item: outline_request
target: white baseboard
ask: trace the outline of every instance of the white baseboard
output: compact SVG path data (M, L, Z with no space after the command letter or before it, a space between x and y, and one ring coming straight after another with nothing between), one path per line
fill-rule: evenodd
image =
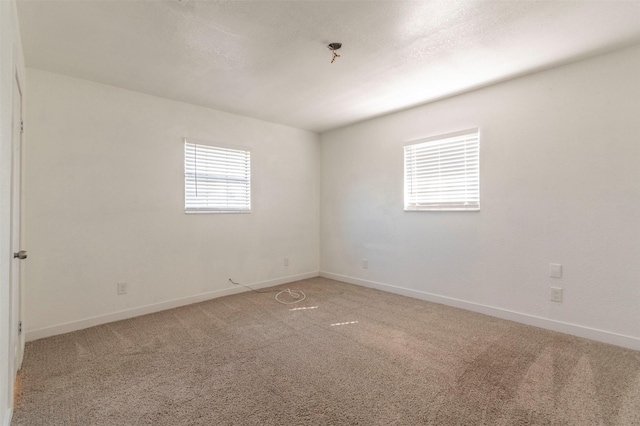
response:
M362 279L346 276L325 271L321 271L320 276L327 278L376 289L454 307L476 312L499 318L563 333L594 340L640 351L640 339L635 337L615 333L583 326L549 319L532 315L453 298L420 291Z
M3 424L5 426L10 426L11 424L12 417L13 411L13 407L9 407L5 412L5 415L3 421L4 421Z
M87 328L107 323L121 320L170 309L204 301L229 295L245 292L250 290L245 287L239 286L235 286L227 288L199 294L183 298L171 300L107 314L84 319L31 330L27 329L25 332L25 337L26 341L30 341ZM319 272L312 272L288 276L256 283L246 284L256 289L274 286L288 283L300 280L319 276Z

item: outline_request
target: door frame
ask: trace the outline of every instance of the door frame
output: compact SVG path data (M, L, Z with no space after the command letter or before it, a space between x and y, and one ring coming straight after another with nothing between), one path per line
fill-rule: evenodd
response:
M24 243L22 220L23 212L23 175L22 171L23 159L23 137L24 125L22 80L18 70L14 65L14 78L12 84L12 95L17 94L17 111L16 107L16 100L12 98L12 142L11 177L11 253L22 250ZM23 310L22 305L23 297L22 284L24 272L24 262L12 257L10 291L10 352L10 370L13 380L22 363L25 341L24 330L21 323ZM17 87L17 92L13 92Z
M22 300L22 273L25 263L13 257L14 252L21 250L21 245L24 241L24 225L21 220L24 215L22 191L24 187L22 180L24 174L22 158L23 154L22 146L24 139L23 135L25 79L24 69L20 66L22 58L18 47L14 42L11 69L11 83L9 91L11 95L10 122L10 148L5 151L9 156L6 161L8 182L8 197L6 201L8 209L8 254L9 258L7 280L7 311L2 314L4 325L8 333L5 350L7 358L4 367L7 381L1 385L7 386L6 402L7 412L5 418L5 422L12 417L17 373L21 366L23 357L25 337L24 329L19 333L19 325L23 317ZM16 151L21 155L16 159Z

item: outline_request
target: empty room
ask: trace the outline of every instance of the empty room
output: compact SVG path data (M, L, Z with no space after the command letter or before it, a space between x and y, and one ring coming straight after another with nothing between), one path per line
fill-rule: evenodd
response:
M511 1L445 0L406 1L0 0L0 424L5 425L640 425L640 1Z

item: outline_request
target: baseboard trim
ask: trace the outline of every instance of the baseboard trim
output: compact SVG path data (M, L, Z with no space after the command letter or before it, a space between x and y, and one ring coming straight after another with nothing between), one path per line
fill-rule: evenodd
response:
M6 426L10 426L11 424L12 417L13 411L13 407L9 407L5 412L4 421L3 425Z
M31 330L27 329L25 333L26 342L83 329L103 324L148 314L196 303L216 298L245 292L250 290L245 287L239 286L235 286L227 288L162 302L116 312L84 319ZM318 271L288 276L256 283L247 284L256 289L269 287L315 277L320 276Z
M472 311L507 320L585 338L640 351L640 339L635 337L615 333L607 331L564 322L500 308L435 294L352 277L325 271L321 271L319 276L339 281L376 289L401 295Z

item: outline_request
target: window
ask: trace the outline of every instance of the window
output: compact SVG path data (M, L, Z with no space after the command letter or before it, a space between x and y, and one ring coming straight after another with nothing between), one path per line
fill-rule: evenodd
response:
M250 212L251 208L250 183L250 149L236 148L210 145L185 139L185 209L186 213L211 212Z
M480 211L479 196L479 133L478 129L464 131L410 142L404 146L404 210L409 211L457 210L468 211Z

